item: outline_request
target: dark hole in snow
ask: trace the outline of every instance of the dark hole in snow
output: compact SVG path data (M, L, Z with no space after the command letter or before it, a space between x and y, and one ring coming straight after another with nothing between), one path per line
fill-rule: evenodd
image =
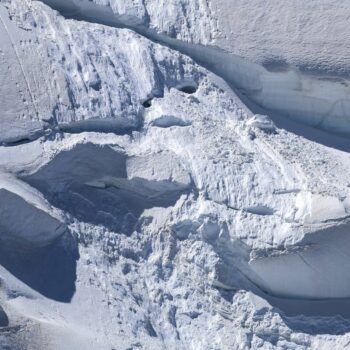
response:
M142 103L142 104L144 108L150 108L152 106L152 102L153 98L149 98Z
M140 261L140 257L137 253L132 250L128 248L124 248L120 253L124 258L129 259L137 263L138 262ZM130 268L130 265L129 266Z
M130 264L126 263L125 263L122 268L122 273L125 275L127 275L129 272L130 274L131 268Z
M202 314L196 311L191 311L185 314L187 315L192 319L196 319Z
M140 120L136 117L132 116L128 117L117 116L112 118L93 118L67 123L60 123L58 126L59 130L66 133L72 133L93 132L110 133L114 133L120 135L126 134L132 132L140 127Z
M197 86L193 84L189 84L187 85L179 85L177 88L178 90L187 94L194 94L197 90Z
M269 71L272 72L285 72L292 68L290 66L285 60L281 59L276 58L278 59L273 59L267 60L261 64Z
M89 83L89 85L93 90L98 91L101 89L102 85L101 81L99 80L95 80L97 81L93 81Z
M3 146L8 147L16 146L28 143L32 141L32 139L27 138L23 138L21 139L16 140L9 142L4 142Z
M255 206L244 208L244 212L245 211L252 214L265 216L266 215L273 215L274 213L274 209L263 205L257 205L259 206Z

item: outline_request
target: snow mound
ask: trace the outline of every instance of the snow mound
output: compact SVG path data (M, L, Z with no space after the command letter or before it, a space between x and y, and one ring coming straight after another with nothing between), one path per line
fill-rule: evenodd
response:
M276 129L276 127L272 120L267 116L265 115L261 115L257 114L253 116L247 121L247 126L250 127L255 128L268 132L274 132Z

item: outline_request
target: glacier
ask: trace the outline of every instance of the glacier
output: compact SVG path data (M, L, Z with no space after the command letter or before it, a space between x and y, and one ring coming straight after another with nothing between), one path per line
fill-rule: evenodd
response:
M297 0L295 7L276 0L263 7L258 0L177 0L173 2L148 0L0 0L0 100L2 108L0 123L0 349L193 349L197 350L240 349L347 349L350 339L350 271L349 267L350 173L350 108L346 21L350 6L326 0L322 6ZM288 24L277 30L274 26L283 19ZM329 37L320 29L329 28Z

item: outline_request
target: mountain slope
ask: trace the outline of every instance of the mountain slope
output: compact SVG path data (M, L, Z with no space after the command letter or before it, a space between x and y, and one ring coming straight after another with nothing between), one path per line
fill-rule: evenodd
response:
M349 341L350 296L348 251L350 155L346 150L348 140L336 135L350 126L344 109L328 113L321 131L305 126L320 118L323 110L309 100L319 94L335 104L347 91L342 82L329 79L322 85L316 84L320 76L312 78L296 67L278 72L265 69L263 49L254 51L255 59L219 37L228 24L220 21L217 11L237 6L251 16L251 10L236 3L196 1L159 2L149 1L115 2L75 0L13 1L1 0L0 5L1 80L0 100L3 108L0 126L0 348L15 349L299 349L346 348ZM276 95L279 88L283 98L273 100L271 116L256 115L242 93L254 102L264 99L259 108L266 114L268 94ZM287 97L294 93L293 81L304 85L298 90L305 103L299 105L303 118L296 113ZM297 45L288 44L288 63L297 64ZM297 127L298 133L276 126L273 120ZM280 115L284 111L302 123L294 124ZM221 48L198 46L217 43ZM245 45L253 41L246 32ZM254 35L256 47L262 40ZM315 62L324 58L315 54Z

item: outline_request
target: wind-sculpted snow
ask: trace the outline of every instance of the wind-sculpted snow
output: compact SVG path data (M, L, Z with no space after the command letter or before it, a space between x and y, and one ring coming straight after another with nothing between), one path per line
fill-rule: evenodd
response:
M100 147L90 144L80 145L69 151L62 152L48 164L44 166L34 174L22 179L38 189L56 206L71 214L78 219L87 222L104 225L110 229L128 234L133 231L139 217L145 209L155 207L167 207L173 205L182 193L186 193L190 186L190 180L187 173L181 174L178 180L174 174L176 168L172 162L171 154L165 155L156 155L147 159L131 159L126 166L127 160L126 156L107 147ZM134 167L147 168L151 169L151 165L156 175L152 180L151 174L144 174ZM169 162L169 168L155 169L152 163L159 164ZM166 169L172 172L163 179L160 172L166 173Z
M319 6L301 0L297 0L292 4L287 4L275 0L267 4L256 0L249 1L241 0L213 0L209 1L193 0L175 0L170 3L162 0L137 0L131 1L111 0L107 3L103 0L93 0L94 3L110 7L114 13L133 19L133 24L140 24L153 28L159 33L164 33L168 36L187 42L195 44L210 45L266 66L270 70L282 70L290 66L297 67L306 72L316 72L322 75L332 74L336 77L344 75L349 76L350 61L347 54L347 48L349 44L349 31L347 27L349 4L345 2L339 4L337 0L328 0ZM52 3L56 0L47 0Z
M0 71L1 85L0 89L1 103L1 111L0 142L14 142L22 140L31 140L43 134L44 120L51 117L51 111L45 110L45 104L51 104L45 92L45 84L41 84L34 89L34 84L37 79L44 82L45 66L42 65L41 58L37 56L30 44L30 42L35 40L31 33L20 29L9 20L7 10L0 4ZM24 62L21 57L28 57ZM34 65L34 56L37 61Z
M328 228L321 229L319 233L307 237L300 243L299 248L295 246L294 251L283 254L255 260L252 263L253 268L258 276L262 280L261 285L271 293L286 297L294 297L307 299L346 298L350 298L349 271L349 263L348 254L350 242L349 241L349 224L344 223L337 226L332 225Z
M118 31L114 29L92 25L87 31L83 24L80 31L76 26L77 22L67 22L61 17L56 16L50 11L30 8L30 13L25 2L12 7L14 3L3 2L0 6L1 23L0 28L2 48L0 74L3 83L1 96L3 120L0 127L0 143L12 144L17 142L30 141L44 134L56 133L61 131L74 133L85 131L113 132L121 134L130 132L141 127L144 112L143 101L152 96L163 96L163 89L180 84L190 72L189 59L179 60L179 55L169 55L169 50L152 44L127 30ZM11 21L4 5L13 10ZM27 26L29 30L23 30L20 26ZM138 67L136 74L134 67Z
M199 46L219 39L213 9L221 2L191 1L63 1L45 0L46 5L39 1L0 0L1 20L7 25L0 28L0 48L3 52L0 76L7 83L8 99L3 86L0 97L5 109L1 120L0 178L0 347L15 349L184 349L188 350L241 349L311 349L346 348L350 340L350 290L348 271L350 196L350 154L308 140L278 127L266 112L267 108L291 113L291 119L302 115L304 123L321 126L328 130L347 132L348 123L337 100L349 90L339 82L324 81L292 69L272 69L208 46ZM232 88L253 102L260 103L259 115L252 113Z
M124 27L132 29L154 41L162 43L187 55L213 72L222 77L249 100L268 111L274 111L305 124L343 135L350 136L350 116L349 112L350 106L350 82L346 79L323 76L309 76L295 68L287 66L280 70L272 71L232 54L228 54L220 50L181 41L156 32L135 19L131 15L119 14L117 8L113 8L116 13L107 7L87 1L67 0L62 1L50 0L44 0L44 2L61 12L68 18L75 18L116 27Z

